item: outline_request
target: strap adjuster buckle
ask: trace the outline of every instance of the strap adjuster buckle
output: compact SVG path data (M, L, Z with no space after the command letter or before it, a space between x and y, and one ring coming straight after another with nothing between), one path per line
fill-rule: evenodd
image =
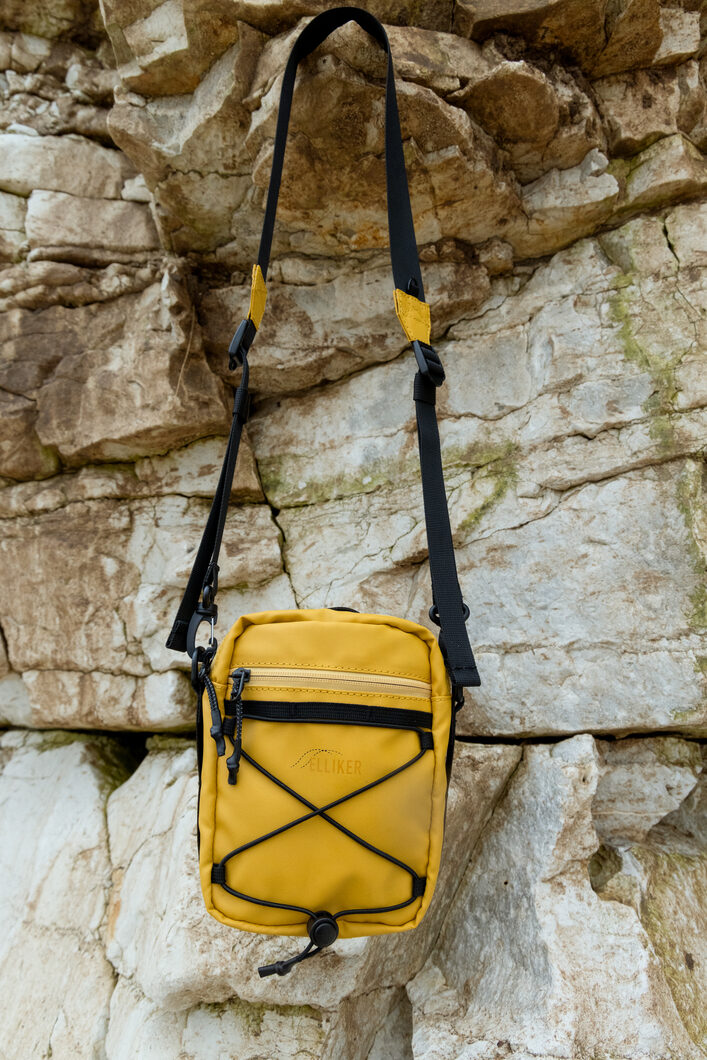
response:
M421 375L427 378L435 387L439 387L445 381L445 373L440 359L435 349L430 345L418 339L412 340L412 346L418 366Z
M436 604L433 604L429 609L428 614L431 621L439 626L441 625L438 609ZM470 609L468 605L465 601L462 601L462 607L463 621L466 622L470 615Z
M232 339L228 349L229 357L229 370L234 371L238 366L242 365L255 336L256 332L256 326L252 319L246 316L238 327Z

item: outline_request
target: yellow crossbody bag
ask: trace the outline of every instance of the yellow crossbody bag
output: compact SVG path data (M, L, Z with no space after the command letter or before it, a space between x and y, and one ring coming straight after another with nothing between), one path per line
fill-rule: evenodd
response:
M229 347L231 369L243 368L235 394L232 426L220 479L196 559L166 646L190 654L197 699L197 745L199 769L198 835L201 885L207 911L223 924L250 932L309 937L304 951L258 970L261 976L286 973L295 965L342 938L410 930L419 924L432 898L441 857L447 789L453 750L455 714L463 702L463 687L480 684L465 625L469 612L459 588L442 469L434 394L445 378L442 365L430 342L430 313L424 297L404 162L390 46L383 25L371 14L356 7L339 7L312 18L295 42L284 73L264 224L257 264L253 268L250 306ZM219 553L242 428L248 416L248 352L261 321L266 297L265 286L297 65L338 26L355 19L387 52L385 155L389 230L396 310L417 361L414 390L433 601L429 616L440 628L438 640L424 625L391 615L363 614L345 607L257 612L241 616L219 645L214 636ZM198 629L204 621L211 626L208 645L196 645Z

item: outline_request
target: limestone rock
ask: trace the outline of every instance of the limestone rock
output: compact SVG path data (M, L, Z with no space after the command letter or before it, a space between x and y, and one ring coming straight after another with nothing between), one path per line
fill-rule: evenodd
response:
M530 0L460 0L455 9L454 22L455 32L480 40L496 33L510 33L521 36L531 43L560 48L585 68L591 65L605 44L604 3L600 0Z
M24 261L8 267L0 272L0 310L21 309L44 309L56 304L70 308L114 300L123 294L140 292L164 275L159 261L136 266L115 263L103 268L82 267L65 262L43 261Z
M5 520L1 545L3 626L13 670L70 671L147 676L146 655L157 671L178 665L177 658L163 647L200 540L209 507L207 501L172 496L142 501L101 500L77 502L39 516ZM266 610L269 592L280 593L281 607L291 606L292 597L283 587L268 587L282 570L276 530L267 506L249 506L231 511L221 554L220 585L233 593L231 601L224 590L224 626L235 620L234 610L254 609L258 597ZM110 696L92 704L93 724L98 713L117 727L135 727L138 716L154 727L160 714L159 727L179 727L185 721L180 705L176 721L170 696L159 692L160 680L155 680L156 697L124 683L120 701L113 704ZM69 696L54 706L56 720L73 710L74 725L82 725L80 712ZM36 620L36 601L42 599L41 624L36 637L25 636ZM89 680L82 705L92 706Z
M640 919L655 952L663 966L677 1011L688 1033L699 1049L705 1049L704 1000L707 989L707 954L704 944L707 927L705 920L705 889L707 885L707 836L705 832L707 786L704 771L697 784L677 809L667 815L650 830L644 839L619 848L601 847L589 864L592 885L597 894L608 903L621 903L630 908ZM695 755L681 754L673 758L673 766L695 766Z
M658 50L655 54L653 62L657 64L673 64L698 53L701 44L700 23L700 13L698 9L686 10L661 5L659 18L662 39Z
M626 210L650 209L672 203L699 194L707 185L707 163L700 151L679 133L657 141L629 162L618 160L612 164L612 172L622 185L621 207Z
M229 241L234 212L240 208L252 183L249 175L252 163L242 143L248 127L249 114L243 104L263 37L255 30L241 22L236 24L238 39L211 67L191 96L160 97L146 104L145 98L127 93L120 94L110 117L110 134L143 175L155 198L162 235L166 245L178 252L194 249L209 250Z
M705 110L705 93L700 82L697 63L693 61L672 69L635 71L630 74L603 78L592 83L605 124L612 154L632 155L659 139L682 131L689 135L702 118Z
M0 261L15 261L20 255L25 246L25 225L26 203L21 197L0 191Z
M288 162L283 174L273 252L293 251L335 254L388 245L384 206L383 126L378 118L383 102L380 91L332 54L308 60L295 96L290 123ZM416 235L421 244L446 236L474 242L500 234L520 212L513 174L504 173L493 144L462 110L444 103L431 88L402 81L397 90L402 129L409 143L407 159L411 197L416 204ZM254 110L245 144L254 157L253 182L265 189L268 181L281 74ZM326 180L328 207L325 219L321 214L319 181ZM461 200L455 190L472 182L476 191L473 199ZM348 112L358 115L355 125L341 121Z
M553 170L523 188L523 206L528 219L523 226L517 226L506 234L518 257L530 257L556 250L591 232L609 217L619 194L619 185L608 169L608 159L594 147L577 166L566 170Z
M143 678L102 672L87 673L46 670L27 670L21 675L26 694L22 697L9 695L5 699L0 685L0 713L9 725L48 729L65 727L93 729L151 731L193 729L195 710L194 693L187 676L178 672L152 673Z
M128 159L120 152L106 148L82 137L72 136L38 136L14 134L0 134L0 152L3 158L3 168L0 177L0 188L16 195L29 196L35 189L68 193L75 196L99 199L119 199L124 181L134 175ZM62 200L49 200L56 203L56 209ZM127 217L119 223L127 224ZM56 223L62 223L59 216Z
M26 229L32 256L64 259L82 264L89 263L103 264L115 260L137 260L161 248L149 208L139 203L86 198L51 191L32 191L27 208Z
M50 6L40 0L6 0L3 6L3 27L42 38L59 38L71 35L97 36L102 32L97 6L92 0L56 0Z
M75 502L107 498L138 499L174 494L212 499L215 492L227 444L227 437L203 439L162 456L142 458L133 463L86 466L72 473L53 476L40 483L21 483L6 486L0 493L0 518L31 515L57 510ZM245 431L242 437L231 496L233 502L261 502L263 497L248 437Z
M166 0L156 5L148 3L133 3L128 6L109 0L103 0L101 7L102 18L109 33L119 62L121 79L133 91L147 94L168 95L191 92L196 88L201 77L218 57L238 38L238 13L234 5L223 3L216 7L182 0Z
M648 739L627 739L615 742L597 741L601 773L591 811L599 839L613 847L624 846L644 839L653 827L678 808L695 787L696 780L702 770L699 744L671 737Z
M258 1060L265 1056L276 1056L285 1060L299 1060L303 1057L324 1057L326 1049L327 1036L321 1013L308 1006L250 1005L235 999L216 1005L199 1005L187 1011L174 1012L161 1008L144 996L132 980L120 977L111 999L110 1018L105 1044L107 1060L122 1060L151 1053L183 1057L187 1060L207 1060L215 1055L237 1055L240 1060Z
M34 429L36 421L36 407L34 401L21 395L0 391L0 406L2 413L0 420L0 467L2 474L11 479L24 479L43 478L56 472L59 462L56 451L49 447L42 445Z
M127 776L126 760L110 740L59 733L50 735L9 732L0 737L0 802L3 808L0 874L2 941L0 945L0 972L5 1000L0 1017L3 1040L12 1043L12 1052L19 1056L87 1056L101 1052L115 978L104 955L99 932L105 912L110 869L105 808L107 794Z
M26 431L35 448L40 444L58 452L65 463L73 466L87 460L118 459L153 453L226 429L230 422L221 387L206 366L195 315L180 278L171 265L165 268L160 280L138 293L74 308L56 305L39 312L16 309L4 315L0 330L4 344L0 373L0 385L37 406L34 431ZM6 474L19 478L24 470L10 446ZM29 421L33 418L29 405L18 410ZM76 387L80 387L80 404L75 403ZM41 460L34 473L45 471Z
M389 260L377 261L361 273L341 273L333 279L318 280L314 265L304 285L268 282L268 299L264 317L250 357L252 387L260 393L271 394L290 393L323 381L349 375L367 365L395 357L408 342L395 315L393 300L394 283ZM484 268L464 262L434 262L424 267L425 296L433 308L432 317L433 342L460 312L473 312L488 295L488 279ZM200 313L213 368L225 375L227 364L225 353L236 328L247 311L250 292L250 284L211 290L201 302Z
M324 958L303 963L295 975L274 981L258 979L256 966L280 956L293 940L237 932L218 923L206 913L199 888L195 836L197 790L193 746L184 744L184 751L158 742L136 773L109 801L108 817L114 872L110 924L106 937L107 954L122 978L127 977L159 1008L179 1012L203 1003L220 1004L237 995L242 1001L284 1004L310 1004L332 1010L345 998L405 982L421 964L436 935L468 856L519 756L518 748L469 746L459 748L449 798L446 855L433 906L416 932L337 942ZM164 792L159 802L148 797L155 789Z
M677 1055L696 1059L700 1053L680 1018L670 987L670 971L654 948L634 911L617 902L603 901L591 889L586 867L598 844L590 813L599 773L593 740L585 735L548 747L528 747L464 877L454 908L446 920L436 948L422 972L407 986L413 1005L413 1052L416 1058L455 1058L461 1055L498 1056L490 1047L501 1040L507 1056L578 1056L589 1049L628 1059Z
M699 206L684 206L669 216L669 231L682 261L677 262L659 220L635 220L596 241L584 241L537 269L518 292L494 290L486 303L449 329L437 346L448 376L439 394L442 446L448 468L492 466L499 490L522 465L527 495L547 488L560 489L643 465L652 453L690 453L699 450L702 413L690 425L674 415L676 409L700 406L700 353L704 300L700 253L704 210ZM251 420L251 431L266 493L279 508L412 483L418 492L419 472L411 385L416 365L409 351L390 363L309 394L263 404ZM694 384L686 374L684 391L675 405L671 380L687 356L694 356ZM311 423L314 431L302 434L302 423ZM689 274L681 262L695 262ZM252 360L256 364L260 352L254 346Z
M606 45L592 67L594 77L603 76L625 70L650 66L660 47L663 35L660 3L656 0L626 0L626 2L615 6L607 6L607 15L604 28L606 35Z

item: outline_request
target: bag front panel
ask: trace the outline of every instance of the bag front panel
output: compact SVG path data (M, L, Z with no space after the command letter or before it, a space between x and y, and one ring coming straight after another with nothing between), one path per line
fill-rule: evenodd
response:
M211 670L221 713L233 687L228 675L236 668L252 668L253 678L243 689L242 756L236 784L229 784L226 757L216 755L208 703L203 702L203 753L199 815L202 889L208 910L218 919L238 928L269 933L306 935L307 910L351 911L338 920L341 937L401 930L416 926L428 905L436 880L441 849L446 783L444 766L451 713L449 683L436 640L426 628L399 618L318 609L294 612L266 612L242 617L221 645ZM227 888L211 881L212 864L225 861ZM415 876L427 881L413 899ZM274 904L260 906L247 897ZM277 903L299 909L277 909Z

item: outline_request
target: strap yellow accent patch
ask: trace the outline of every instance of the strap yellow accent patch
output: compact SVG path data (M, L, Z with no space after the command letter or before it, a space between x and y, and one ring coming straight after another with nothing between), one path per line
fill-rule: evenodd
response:
M407 337L411 342L416 339L430 344L431 326L430 309L429 304L395 287L394 296L396 313L399 319Z
M259 264L254 264L252 271L252 277L250 301L248 316L253 322L258 329L262 319L265 307L267 293L264 279Z

